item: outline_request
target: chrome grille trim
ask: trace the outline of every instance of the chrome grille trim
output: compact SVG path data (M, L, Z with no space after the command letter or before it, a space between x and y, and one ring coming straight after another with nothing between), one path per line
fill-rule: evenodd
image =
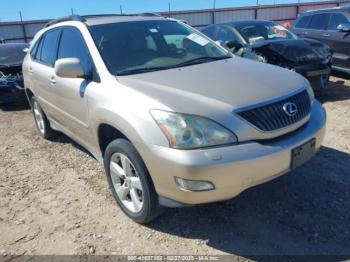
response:
M236 111L235 112L244 119L259 129L266 132L278 130L287 127L296 123L300 121L309 115L311 111L311 102L308 94L305 89L301 90L299 89L297 93L290 94L288 97L280 98L279 100L254 106ZM288 116L284 110L283 111L283 106L289 102L296 104L298 108L298 113L294 116Z

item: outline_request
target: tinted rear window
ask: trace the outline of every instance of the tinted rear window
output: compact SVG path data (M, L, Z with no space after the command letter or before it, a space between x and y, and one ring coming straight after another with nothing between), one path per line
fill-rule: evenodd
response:
M309 29L324 30L327 28L329 20L330 14L316 14L314 15L313 15L310 22L308 26Z
M295 28L307 28L308 25L311 19L311 16L303 16L305 17L301 17L299 21L296 23Z

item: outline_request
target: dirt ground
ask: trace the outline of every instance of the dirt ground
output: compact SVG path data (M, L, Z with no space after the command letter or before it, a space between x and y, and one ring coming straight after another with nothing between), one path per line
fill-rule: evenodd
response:
M346 79L346 74L331 78L331 88L317 95L327 109L328 115L328 130L324 145L317 156L311 162L291 173L269 183L247 190L234 199L226 202L183 209L168 210L162 217L146 226L136 224L126 217L117 206L109 191L103 170L96 160L62 134L51 142L41 139L36 131L30 111L24 107L16 106L0 110L0 249L1 255L38 254L215 254L229 254L251 259L258 255L280 254L284 255L309 254L333 254L350 256L350 78Z

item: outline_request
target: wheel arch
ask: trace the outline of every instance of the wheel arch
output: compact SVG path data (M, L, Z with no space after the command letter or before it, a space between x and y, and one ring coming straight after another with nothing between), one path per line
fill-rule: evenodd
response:
M98 126L97 131L98 143L99 147L102 157L104 157L105 151L108 145L109 144L113 141L120 138L125 139L131 142L131 141L127 135L118 128L113 125L109 124L106 120L105 122L101 122Z

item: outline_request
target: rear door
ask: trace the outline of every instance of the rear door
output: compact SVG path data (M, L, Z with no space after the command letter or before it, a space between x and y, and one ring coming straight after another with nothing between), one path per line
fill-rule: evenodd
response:
M348 18L344 14L339 12L340 13L332 13L330 19L328 27L328 31L326 37L327 38L326 43L333 49L334 53L334 65L340 67L344 67L348 69L350 66L350 33L338 31L337 28L340 24L346 24L350 22Z
M318 40L322 42L323 42L327 41L328 31L327 33L327 28L329 23L330 15L329 13L319 13L312 15L312 16L306 30L307 34L305 34L305 37L308 38Z
M55 99L55 95L54 91L55 87L54 70L54 65L56 58L57 52L58 40L62 29L52 29L54 30L47 31L41 38L40 42L36 51L35 56L33 53L33 61L31 64L29 69L31 73L32 87L37 98L41 106L44 110L47 116L51 117L55 115L57 111L54 104Z
M307 29L312 17L312 15L305 15L301 17L300 17L295 23L293 27L293 32L297 35L302 38L307 37L308 33L308 29Z

